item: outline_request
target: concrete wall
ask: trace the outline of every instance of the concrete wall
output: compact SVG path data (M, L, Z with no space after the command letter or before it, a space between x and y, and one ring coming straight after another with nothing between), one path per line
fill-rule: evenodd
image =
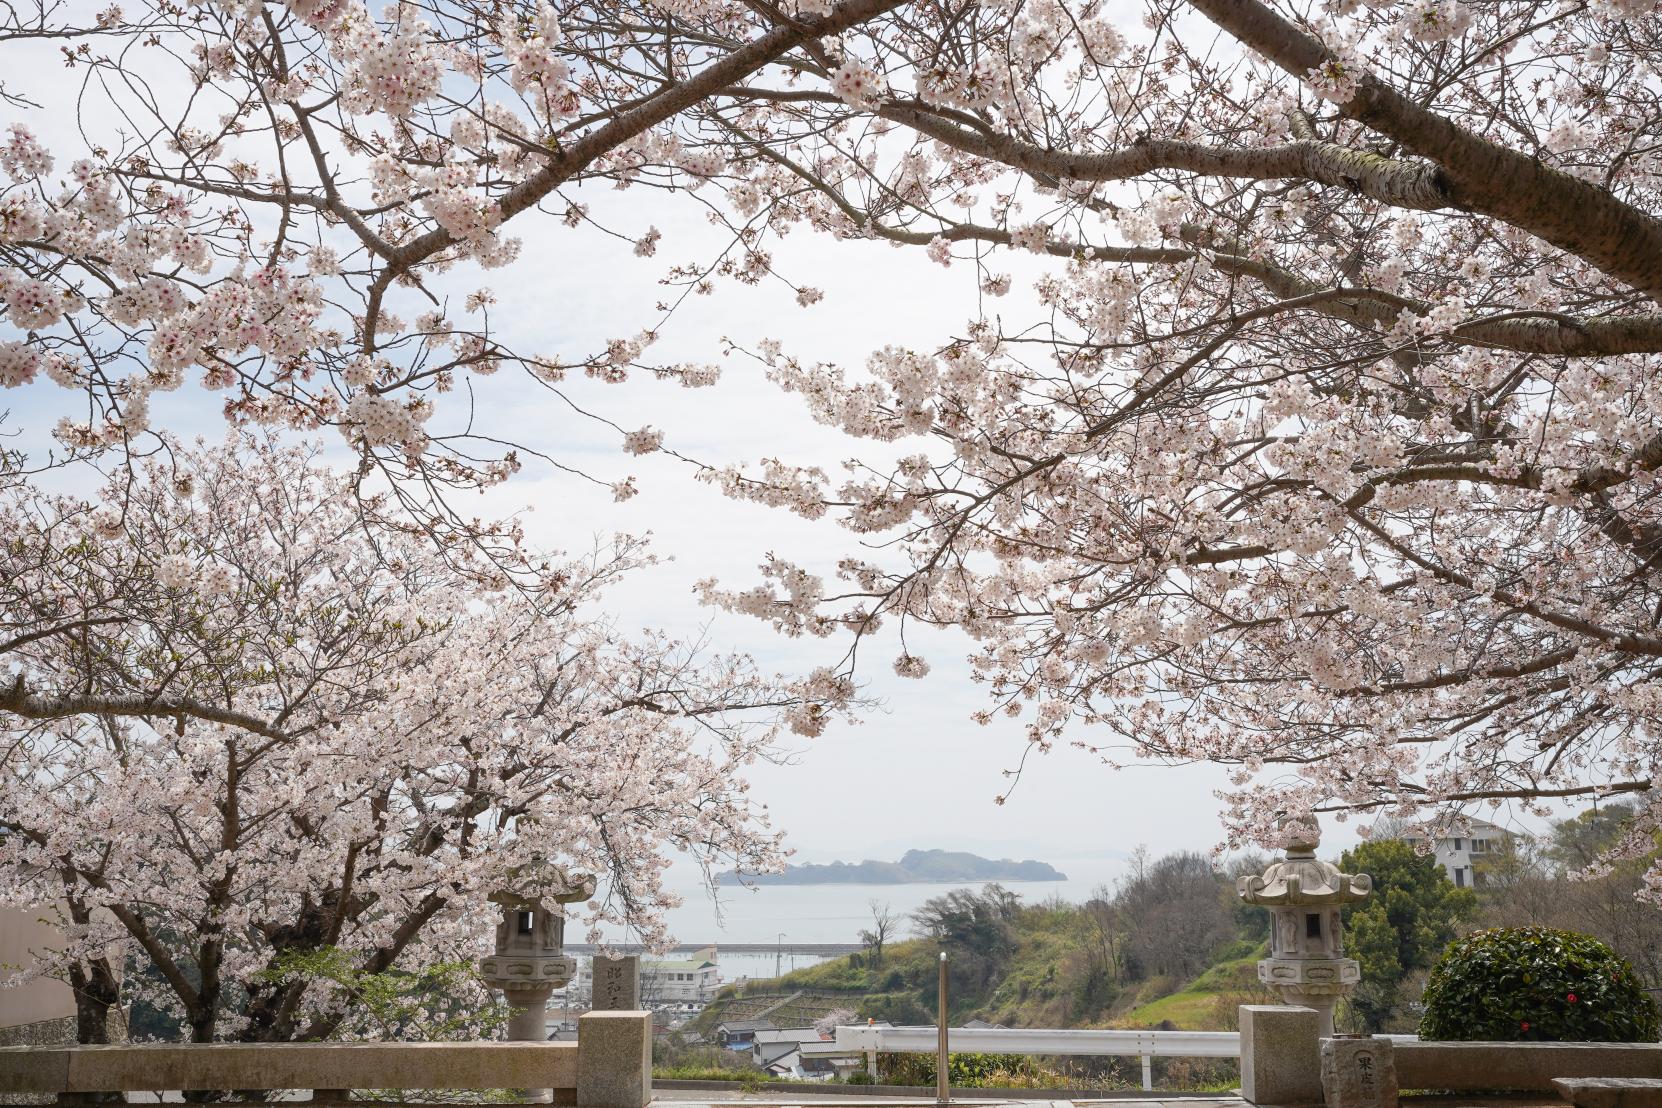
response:
M49 979L36 979L17 987L0 987L0 1029L60 1020L70 1018L70 1038L73 1039L74 998L68 986L60 981ZM37 910L0 909L0 980L35 962L32 951L49 948L56 944L58 937L55 928L42 920L51 916L51 908L45 907Z

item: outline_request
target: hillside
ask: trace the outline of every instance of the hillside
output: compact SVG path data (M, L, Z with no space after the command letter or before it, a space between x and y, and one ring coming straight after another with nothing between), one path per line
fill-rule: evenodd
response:
M1164 1028L1182 1030L1233 1030L1236 1005L1274 1001L1256 983L1256 960L1265 954L1261 946L1241 955L1242 945L1232 946L1201 974L1186 982L1161 977L1120 991L1112 1001L1094 1004L1060 968L1068 961L1053 937L1038 939L1017 957L1011 971L989 991L957 992L952 999L952 1022L957 1025L976 1019L1011 1027L1069 1027ZM752 1019L769 1008L768 1017L781 1027L808 1026L836 1009L854 1009L858 1019L886 1019L898 1024L931 1024L934 1020L937 945L922 939L897 944L879 971L852 964L850 957L836 959L771 980L750 982L744 991L730 990L709 1007L692 1028L707 1033L726 1020Z
M1125 960L1126 935L1105 934L1100 919L1088 907L1060 904L1018 906L1010 899L1007 918L995 922L969 914L965 931L942 938L920 938L889 944L879 957L871 950L800 969L775 980L749 982L743 993L730 989L696 1021L695 1029L709 1033L723 1020L751 1018L767 1004L792 996L792 1003L777 1012L805 1025L835 1008L853 1009L859 1019L874 1018L900 1024L933 1023L938 955L944 948L949 954L951 1021L958 1025L973 1019L1014 1027L1174 1027L1180 1029L1229 1029L1238 1004L1265 1001L1253 967L1264 946L1247 917L1243 931L1231 929L1196 960L1198 972L1187 975L1143 973ZM952 894L974 909L987 906L975 893Z
M1046 863L1033 860L987 859L969 852L913 849L908 851L896 862L869 860L853 863L839 861L789 866L780 874L728 874L724 876L755 884L787 885L810 884L897 884L916 883L1066 881L1066 875Z

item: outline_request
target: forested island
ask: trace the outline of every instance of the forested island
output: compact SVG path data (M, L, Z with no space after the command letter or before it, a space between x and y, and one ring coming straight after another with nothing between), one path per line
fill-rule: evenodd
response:
M1010 882L1067 880L1066 875L1046 863L1032 860L987 859L969 852L913 849L908 851L896 862L869 860L853 863L839 861L788 866L783 873L757 875L729 873L724 877L754 884L785 885L822 884L896 884L988 881Z

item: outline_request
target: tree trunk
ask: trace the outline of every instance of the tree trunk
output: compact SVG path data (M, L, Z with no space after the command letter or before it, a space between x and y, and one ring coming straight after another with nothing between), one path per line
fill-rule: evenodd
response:
M119 1005L119 984L107 960L100 958L84 963L78 962L70 968L69 979L76 1005L76 1042L83 1044L104 1044L110 1042L109 1025L111 1010Z
M108 1027L111 1010L119 1005L120 995L119 981L107 958L100 957L74 961L69 970L69 981L76 1005L76 1042L83 1044L107 1044L110 1040ZM85 902L74 896L68 896L66 902L71 921L81 927L90 926L92 919L91 910Z

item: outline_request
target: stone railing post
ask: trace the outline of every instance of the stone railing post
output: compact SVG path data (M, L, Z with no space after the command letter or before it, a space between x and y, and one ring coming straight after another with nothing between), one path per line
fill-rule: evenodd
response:
M1285 1106L1322 1104L1320 1014L1312 1008L1268 1005L1243 1005L1239 1009L1241 1092L1243 1099L1253 1104Z
M591 1011L578 1018L578 1055L577 1104L582 1108L645 1108L652 1098L652 1016L647 1011Z

